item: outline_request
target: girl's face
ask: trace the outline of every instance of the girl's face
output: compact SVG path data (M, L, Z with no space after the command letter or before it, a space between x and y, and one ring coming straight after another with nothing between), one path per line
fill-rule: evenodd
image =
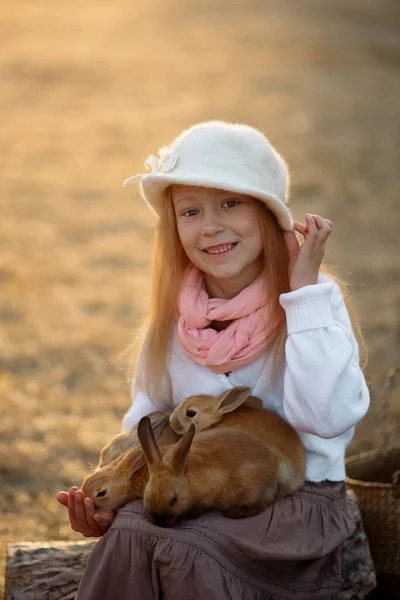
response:
M179 236L184 249L191 262L205 273L206 284L220 282L227 290L230 282L234 282L234 294L247 286L261 274L263 266L262 255L262 241L256 201L247 195L211 188L182 185L173 185L170 190L175 212Z

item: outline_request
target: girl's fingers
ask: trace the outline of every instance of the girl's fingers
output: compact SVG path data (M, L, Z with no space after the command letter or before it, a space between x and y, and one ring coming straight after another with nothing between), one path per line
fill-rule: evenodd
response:
M315 215L314 217L313 215L314 221L319 231L317 232L324 237L326 240L327 238L331 232L332 228L332 222L317 215Z
M318 233L318 239L320 243L324 244L328 238L332 230L332 222L317 215L313 215L314 220L319 230Z
M78 488L74 487L70 489L68 497L68 511L71 528L75 531L79 532L79 528L75 512L75 493Z
M68 492L63 491L59 491L56 497L56 498L59 503L66 507L68 507Z
M306 214L305 218L307 223L308 235L311 236L315 237L317 235L318 231L316 224L312 215L308 214Z
M332 221L329 220L318 215L311 215L319 228L323 228L328 227L326 226L332 227Z
M74 495L75 505L75 514L77 523L80 531L83 535L87 535L90 528L87 521L85 505L84 504L84 498L82 490L77 490Z
M68 494L65 492L60 492L57 496L58 501L64 500L64 494L67 494L67 504L71 528L75 531L80 533L86 537L98 537L104 534L108 526L103 527L101 523L97 523L94 518L95 512L93 502L88 498L84 499L82 491L75 486L69 490Z
M83 536L88 537L95 535L99 535L97 532L93 533L89 527L86 517L86 511L84 507L83 500L83 495L82 491L77 488L70 490L70 494L68 507L70 520L72 529L82 534Z
M294 230L300 233L305 236L307 232L307 226L304 224L300 222L295 221L293 222Z
M318 239L321 244L325 244L331 232L331 229L321 229L318 235Z
M325 243L330 234L332 229L332 223L329 219L325 219L317 215L313 215L308 213L305 217L306 221L306 225L300 222L294 221L294 230L303 235L306 240L309 235L317 241L315 238L317 238L319 243Z
M96 535L100 536L102 534L102 530L101 525L94 520L95 509L92 501L89 497L84 499L84 504L86 512L86 517L88 525L92 533L92 535Z

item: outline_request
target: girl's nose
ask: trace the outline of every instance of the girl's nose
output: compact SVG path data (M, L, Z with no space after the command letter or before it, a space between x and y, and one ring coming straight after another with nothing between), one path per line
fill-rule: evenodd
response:
M220 220L218 219L216 215L212 214L211 215L205 216L201 225L201 235L210 236L215 235L223 231L224 227Z

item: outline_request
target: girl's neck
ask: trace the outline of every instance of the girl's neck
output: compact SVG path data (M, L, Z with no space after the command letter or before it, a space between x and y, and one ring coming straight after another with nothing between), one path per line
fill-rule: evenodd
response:
M241 291L252 283L261 275L263 268L262 263L258 261L250 265L249 265L245 271L230 279L218 279L209 274L204 273L204 280L206 289L209 296L211 298L231 299L238 295Z

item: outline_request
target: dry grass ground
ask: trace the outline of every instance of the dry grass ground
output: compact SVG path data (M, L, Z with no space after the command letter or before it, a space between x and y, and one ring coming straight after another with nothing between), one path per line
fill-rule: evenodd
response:
M121 418L130 401L123 353L147 304L152 217L134 188L120 189L123 179L143 170L143 160L188 125L211 117L247 122L263 129L292 166L292 209L297 218L314 211L332 219L335 225L326 260L352 284L371 354L367 374L373 398L370 413L359 426L351 450L373 448L379 439L380 389L387 373L399 360L399 230L400 14L397 0L302 0L151 0L147 3L124 0L91 2L48 0L15 0L3 6L0 15L1 212L0 303L1 330L0 385L0 536L3 544L14 540L79 538L68 528L65 511L54 500L55 491L80 483L103 445L119 430ZM394 391L390 399L392 439L399 439L400 403Z

